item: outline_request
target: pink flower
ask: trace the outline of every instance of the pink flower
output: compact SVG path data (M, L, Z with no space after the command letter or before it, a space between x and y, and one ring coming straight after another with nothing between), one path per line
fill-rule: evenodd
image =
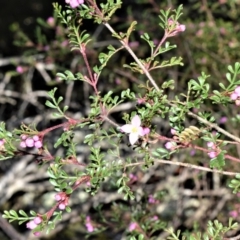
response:
M193 148L190 152L190 155L193 156L196 154L195 148L194 150Z
M237 86L234 91L238 96L239 98L240 94L240 86Z
M39 136L37 135L35 135L34 134L33 139L35 142L38 141L39 141Z
M135 175L131 173L129 175L130 180L133 182L137 181L138 179L139 178Z
M231 211L230 210L229 214L231 217L236 218L238 216L238 212L235 210Z
M216 145L212 142L208 142L207 145L209 148L212 148Z
M87 216L86 218L86 222L85 226L86 226L88 232L93 232L94 230L94 228L91 222L91 220L90 216Z
M27 147L25 141L21 141L23 142L20 142L20 147L25 148Z
M90 223L86 223L86 227L88 232L93 232L94 230L94 228L92 224Z
M146 102L145 98L138 98L137 100L137 104L140 104L138 105L143 104Z
M37 148L41 148L42 146L42 142L40 141L36 141L34 144L35 147Z
M41 232L34 232L34 234L33 232L34 236L39 237L41 234Z
M221 117L219 121L219 123L223 124L227 122L228 118L225 116L223 117Z
M152 196L154 195L149 195L148 202L152 204L156 203L158 201Z
M5 140L4 139L0 139L0 146L3 146L5 142Z
M213 151L209 152L208 154L210 158L214 158L218 155L217 152Z
M58 201L62 200L62 198L60 194L56 194L55 196L55 200Z
M165 144L165 148L169 150L173 149L175 145L175 143L173 142L168 142Z
M146 135L150 133L150 129L146 127L147 128L143 128L143 135Z
M174 129L172 127L170 131L172 135L176 135L177 131Z
M60 203L58 206L58 207L60 210L64 210L66 207L65 203Z
M24 134L22 136L21 134L21 139L24 140L26 140L28 136Z
M33 147L34 145L34 140L33 139L28 137L25 141L27 147Z
M60 192L55 195L55 200L58 201L62 200L62 201L67 199L67 196L65 192Z
M131 222L128 228L128 229L130 232L134 230L138 227L138 224L136 222L132 222L132 224Z
M127 124L122 126L121 129L123 132L128 133L129 133L129 140L132 146L136 141L137 141L140 136L144 136L145 134L142 127L141 126L141 120L139 116L137 115L135 115L131 121L131 124Z
M168 18L168 26L170 29L169 28L169 33L170 35L168 36L175 36L177 33L182 32L186 30L186 26L182 24L180 24L176 21L174 21L174 20L170 18L169 20Z
M65 0L65 2L69 4L72 8L75 8L84 3L84 0Z
M33 229L37 227L37 224L32 220L30 221L26 224L26 226L27 228L32 230Z
M49 17L47 20L48 25L52 27L55 25L55 19L53 17Z
M39 217L35 217L33 221L34 221L34 223L38 225L42 222L42 218L38 216Z
M238 97L237 93L233 92L230 96L231 100L236 100Z
M240 99L237 99L235 102L236 106L240 106Z
M17 66L16 71L19 73L23 73L24 72L24 68L21 66Z

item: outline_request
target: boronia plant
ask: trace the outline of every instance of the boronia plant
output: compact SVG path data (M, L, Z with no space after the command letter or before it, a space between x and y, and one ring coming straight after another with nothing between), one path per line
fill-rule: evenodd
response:
M213 113L217 106L240 105L240 63L238 62L226 67L226 84L219 82L219 89L212 89L210 77L206 72L200 72L199 76L186 82L184 92L172 95L177 83L172 79L161 81L153 76L154 72L162 73L165 69L184 64L184 60L180 57L168 57L168 53L178 47L171 43L172 39L185 33L186 27L180 20L183 9L182 5L175 9L161 10L159 14L159 31L163 31L163 37L156 42L152 33L141 32L141 44L148 46L148 57L137 56L131 45L131 37L139 23L132 21L126 32L120 32L114 29L112 22L117 10L121 8L122 0L108 0L103 3L99 3L95 0L67 0L65 9L57 3L53 4L55 15L67 32L69 46L74 53L80 55L86 69L74 72L67 70L56 74L58 81L81 81L91 89L84 94L89 94L90 106L88 113L79 118L75 118L68 114L68 106L63 104L64 98L58 95L57 86L47 93L49 97L45 104L52 111L52 117L63 121L58 124L45 129L39 129L33 124L29 125L22 123L19 128L12 131L7 130L5 122L0 124L0 136L1 160L6 160L15 156L31 155L37 160L36 164L47 165L49 181L55 191L55 204L46 213L31 211L29 214L22 210L5 210L3 216L11 222L17 221L33 231L35 236L51 232L62 218L62 213L71 212L70 203L71 198L75 191L84 185L87 192L92 196L98 193L106 182L113 186L115 192L122 195L127 203L134 202L138 194L130 187L139 179L134 173L138 167L147 172L155 165L172 165L192 169L197 175L206 172L229 176L231 179L228 184L235 194L240 191L240 174L233 169L229 171L229 162L240 162L240 158L229 151L229 146L235 146L239 147L240 139L237 135L226 130L217 123ZM117 221L122 221L121 226L125 224L124 239L189 239L193 240L208 239L240 239L240 236L228 237L235 234L239 225L230 218L226 226L217 220L207 222L205 227L206 231L202 233L197 229L190 232L182 232L167 224L166 220L160 218L154 211L142 206L139 211L128 208L128 221L123 222L118 214ZM131 58L131 62L119 63L119 67L132 72L139 81L133 88L126 88L120 92L114 89L99 89L104 71L108 65L121 50L127 52ZM90 22L105 27L111 35L111 40L116 40L118 44L107 46L98 56L98 63L93 65L89 58L89 50L94 39L83 27ZM85 133L83 144L90 152L86 163L79 161L76 148L79 143L76 139L74 133L79 130ZM85 216L86 234L97 234L107 229L97 224L90 216ZM55 155L56 151L49 148L46 136L50 136L57 129L61 129L61 134L55 142L54 148L64 148L63 156ZM188 162L181 158L175 157L183 154L187 154L185 150L196 151L202 154L203 162ZM121 113L122 120L117 121L112 115L114 110L129 103L131 107ZM148 197L147 205L155 204L160 201L154 193ZM157 122L162 122L165 128L169 128L169 133L163 135L156 125ZM240 123L239 115L231 116L236 125ZM56 20L50 18L48 24L53 26ZM25 70L18 65L17 71L21 74ZM68 165L74 165L74 170L69 172ZM204 110L206 105L213 107L208 111Z

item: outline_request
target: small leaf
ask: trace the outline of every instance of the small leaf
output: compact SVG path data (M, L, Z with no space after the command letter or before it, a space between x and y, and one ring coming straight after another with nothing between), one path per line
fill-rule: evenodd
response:
M51 108L52 108L56 109L57 107L52 103L48 100L47 100L45 104L47 106Z

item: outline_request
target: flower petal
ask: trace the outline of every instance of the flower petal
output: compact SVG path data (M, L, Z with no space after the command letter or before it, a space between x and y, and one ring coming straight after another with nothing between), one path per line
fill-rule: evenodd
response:
M138 133L130 133L129 138L130 144L132 145L137 141L139 137Z
M137 132L139 136L144 136L145 135L144 130L142 127L138 127L138 132Z
M125 132L126 133L131 133L132 131L132 125L130 124L126 124L121 127L121 131Z
M139 127L141 124L141 120L139 116L137 115L136 115L132 118L131 123L132 125L136 127Z

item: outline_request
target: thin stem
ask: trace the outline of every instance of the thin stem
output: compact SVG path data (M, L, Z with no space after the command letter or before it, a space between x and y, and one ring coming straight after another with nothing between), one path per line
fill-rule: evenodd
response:
M166 40L168 36L167 37L167 32L165 31L163 38L162 38L160 43L159 43L152 56L155 56L157 53L159 49L162 45L165 40Z
M236 172L233 172L217 170L206 167L198 166L191 164L179 162L172 161L161 159L156 159L153 161L160 163L172 165L175 165L190 168L199 170L209 172L219 173L225 175L234 176L239 173ZM144 162L138 162L136 163L126 164L125 167L130 167L135 166L147 164Z
M217 125L206 120L195 114L191 112L188 112L188 115L193 117L194 118L207 125L211 127L211 128L215 128L218 132L220 132L225 135L237 142L240 143L240 138L237 137L228 132L221 128Z
M119 40L121 43L127 50L134 59L139 66L145 74L154 87L157 91L160 91L160 89L153 78L152 77L149 72L138 58L132 50L124 40ZM109 30L109 31L115 35L117 35L117 34L114 30L108 23L104 23L104 24Z

